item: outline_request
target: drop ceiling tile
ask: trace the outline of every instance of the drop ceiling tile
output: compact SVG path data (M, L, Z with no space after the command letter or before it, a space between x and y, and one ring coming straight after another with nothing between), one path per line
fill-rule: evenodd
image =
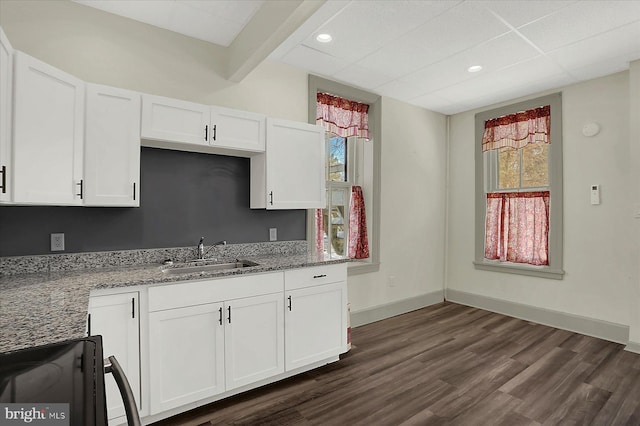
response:
M448 1L408 1L352 1L339 13L307 38L303 44L331 55L346 60L352 60L361 58L378 49L388 42L394 40L451 8L460 2ZM322 32L331 34L334 42L328 43L318 43L315 39L315 35Z
M380 86L393 80L393 77L377 71L357 65L350 65L334 74L331 76L341 81L363 89L372 90L379 86Z
M281 61L290 65L303 69L328 77L347 67L349 64L344 61L321 52L302 45L298 45L283 57Z
M569 69L568 72L577 79L582 81L600 77L628 70L629 68L629 63L632 59L627 55L621 55L623 56L610 57L605 60L597 62L592 62L582 67L578 67Z
M317 34L316 30L339 14L351 2L348 0L334 0L326 2L309 18L290 36L270 54L269 59L278 60L283 57L296 46L310 37Z
M428 65L434 62L433 57L410 37L402 37L385 45L380 49L356 62L361 66L382 73L389 75L395 78L403 76Z
M534 57L538 55L536 50L514 33L509 33L467 50L401 78L400 80L415 85L428 92L443 88L464 81L478 77ZM470 73L466 70L473 65L483 65L483 70L478 73Z
M553 13L576 2L578 0L569 0L565 1L561 0L483 0L477 3L479 3L499 16L514 27L518 27Z
M458 53L471 47L510 31L508 27L485 8L474 2L464 2L433 19L410 33L409 34L431 57L431 62L435 62Z
M242 24L229 20L214 18L209 14L197 9L182 3L174 2L174 8L167 25L167 29L195 38L216 43L223 46L229 46L243 27Z
M398 80L394 80L376 88L375 92L383 96L387 96L399 100L407 102L411 99L426 93L416 86Z
M553 59L564 68L568 70L585 67L591 64L601 63L608 58L626 57L630 60L640 59L640 21L635 22L595 36L591 37L570 45L559 48L549 53L548 56Z
M422 95L410 100L412 104L434 111L440 112L444 114L450 114L456 112L470 109L470 107L461 102L453 101L432 93Z
M520 32L542 50L548 52L629 23L640 20L640 1L580 1L564 8L544 18L519 28Z
M433 92L435 94L444 98L453 100L464 99L466 103L471 104L483 99L497 99L503 96L508 96L508 93L515 90L534 91L541 86L536 82L545 81L550 84L561 81L568 84L574 81L567 74L551 60L543 56L540 56L492 73L488 73L466 81Z

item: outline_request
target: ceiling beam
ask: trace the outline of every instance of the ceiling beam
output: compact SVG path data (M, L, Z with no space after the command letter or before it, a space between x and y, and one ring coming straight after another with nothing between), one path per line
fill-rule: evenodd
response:
M292 34L324 4L326 0L269 0L264 3L228 48L227 79L234 82L239 82L261 63L285 40Z

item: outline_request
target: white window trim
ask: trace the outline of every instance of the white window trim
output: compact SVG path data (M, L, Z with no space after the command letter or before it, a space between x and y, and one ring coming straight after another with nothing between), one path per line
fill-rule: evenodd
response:
M368 221L371 220L371 225L368 231L368 237L370 252L370 258L365 260L351 260L348 265L348 275L354 275L379 271L380 257L380 246L379 239L380 233L381 187L380 181L381 163L381 96L374 94L313 75L309 75L308 82L308 94L309 100L308 123L316 124L316 93L325 92L356 101L369 104L369 127L370 135L373 146L373 201L371 211L367 209ZM307 239L309 250L315 250L315 241L313 233L315 226L315 216L312 209L307 214Z
M562 149L562 106L561 93L549 95L486 111L480 112L475 115L475 163L476 167L475 182L475 256L474 265L476 269L554 279L562 279L564 275L563 264L563 218ZM538 107L542 105L551 105L551 111L549 188L550 194L549 266L537 266L515 263L490 260L484 258L486 202L485 179L489 175L482 151L482 138L484 131L484 124L486 120Z

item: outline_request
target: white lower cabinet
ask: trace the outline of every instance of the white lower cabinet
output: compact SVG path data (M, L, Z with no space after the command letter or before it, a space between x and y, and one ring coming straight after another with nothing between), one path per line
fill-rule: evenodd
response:
M340 264L285 271L285 295L286 299L285 322L285 335L286 343L285 348L286 370L290 371L346 352L347 348L347 305L346 264Z
M225 366L226 390L231 390L284 372L284 316L282 292L260 296L240 299L224 302L227 316L225 326Z
M282 293L271 294L228 301L153 312L149 313L150 349L150 407L152 413L161 412L271 377L284 372L284 318Z
M145 423L153 422L257 386L263 385L336 360L346 349L346 263L282 271L154 285L136 292L91 296L90 301L90 333L103 335L105 355L114 354L123 366L134 392ZM110 425L126 422L120 397L114 386L107 384Z
M163 411L220 393L225 391L224 376L224 334L221 322L223 307L221 302L149 313L149 324L150 412L155 413Z
M286 370L289 371L345 352L346 338L346 282L339 282L330 284L289 291L287 291L287 304L285 328L286 350Z
M142 410L140 386L139 303L139 292L128 292L116 294L91 297L89 305L89 335L102 335L104 357L115 356L125 373L135 397L138 409ZM111 424L118 424L124 421L125 411L119 391L112 375L105 375L105 383L107 402L107 415Z

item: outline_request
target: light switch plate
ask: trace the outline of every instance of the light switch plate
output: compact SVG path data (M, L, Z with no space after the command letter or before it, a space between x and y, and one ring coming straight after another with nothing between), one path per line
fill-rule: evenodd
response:
M277 228L270 228L269 231L269 241L277 241Z
M51 251L64 251L65 249L64 233L52 233L50 236L50 243Z
M599 205L600 203L600 185L591 185L591 204L594 205Z

